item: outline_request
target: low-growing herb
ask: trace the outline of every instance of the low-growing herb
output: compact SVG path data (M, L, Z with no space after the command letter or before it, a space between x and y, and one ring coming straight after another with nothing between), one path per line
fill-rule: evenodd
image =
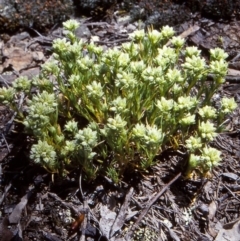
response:
M201 51L196 47L184 47L184 39L174 36L174 31L170 26L163 27L161 31L150 29L146 32L142 29L130 34L130 42L118 47L105 50L93 43L87 44L77 38L75 32L79 24L72 19L62 24L67 31L66 38L56 39L53 43L53 59L44 64L40 75L31 81L22 76L15 81L12 87L0 89L0 101L21 113L22 121L28 132L35 138L35 142L32 146L30 154L31 159L43 166L50 172L64 173L72 168L81 167L89 179L93 179L100 174L106 174L116 182L120 181L124 171L129 170L145 171L157 161L156 156L175 143L174 147L184 146L189 154L188 175L195 169L205 174L219 164L221 152L209 146L216 136L225 116L238 107L234 99L223 98L217 106L211 99L222 83L227 72L227 54L222 50L218 48L210 50L210 62L201 57ZM17 108L17 100L22 92L27 96L23 111ZM207 75L213 76L213 81L208 81Z

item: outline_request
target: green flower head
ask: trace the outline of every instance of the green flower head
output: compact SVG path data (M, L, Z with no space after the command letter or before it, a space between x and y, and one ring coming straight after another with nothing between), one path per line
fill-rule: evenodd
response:
M53 47L54 51L58 54L62 53L67 52L69 48L71 45L69 41L65 38L61 39L55 39L53 42Z
M74 140L70 141L66 141L66 142L62 150L61 149L61 154L66 157L67 156L72 154L76 151L77 147L76 141Z
M134 138L143 138L145 136L146 132L146 127L145 125L141 123L142 124L136 124L132 131L132 134Z
M146 126L146 131L145 140L146 144L151 146L152 145L160 145L162 142L164 136L161 129L157 128L154 124L154 126ZM160 146L159 147L160 149Z
M157 108L162 112L168 112L173 109L174 103L174 101L172 99L168 100L164 97L161 97L161 100L158 100L156 104Z
M185 80L184 79L182 76L180 71L176 69L168 69L168 71L166 75L167 78L170 83L181 83Z
M88 51L91 53L96 53L94 54L99 55L103 53L103 47L101 46L97 46L93 43L90 43L87 47Z
M174 46L174 47L179 49L183 47L185 40L182 38L178 36L177 37L173 36L175 37L172 37L171 42Z
M188 115L181 119L179 122L181 125L187 126L195 123L195 115L192 115L188 114Z
M204 149L203 147L202 154L202 159L203 159L210 170L214 167L218 165L221 160L221 152L214 148L210 147L205 147Z
M143 61L139 61L135 62L130 62L130 67L131 71L135 74L139 74L139 73L143 72L143 71L146 67L146 66Z
M158 53L157 58L156 60L159 65L160 66L165 67L166 65L167 64L171 64L169 63L173 64L177 61L178 57L176 53L176 50L174 48L168 47L165 45L161 48L158 48ZM165 63L161 63L162 60Z
M12 104L14 100L16 92L14 88L13 87L5 88L7 87L3 87L1 88L0 89L0 101L4 104Z
M124 113L127 112L126 105L127 105L126 98L121 98L120 96L118 97L111 102L111 106L110 110L120 114L120 113Z
M142 76L143 80L151 84L160 83L161 83L163 79L162 69L159 65L159 67L152 67L148 66L148 67L144 69L141 76Z
M217 136L216 129L214 126L214 124L209 121L205 121L207 122L201 122L199 126L199 131L201 135L202 138L207 140L211 141Z
M107 127L112 130L116 130L120 131L124 129L127 124L127 122L123 120L121 116L118 114L113 118L109 118L107 121Z
M221 77L225 77L227 73L228 69L228 65L226 61L222 59L219 60L211 61L210 66L209 64L210 70L211 73Z
M188 165L189 163L189 168L192 169L194 169L195 168L201 164L201 157L197 155L191 154L189 158L189 162Z
M222 98L221 103L221 111L226 114L230 113L231 112L237 108L237 104L234 99L235 98L224 98L226 97Z
M76 121L72 120L68 121L65 125L65 131L69 132L73 134L75 134L78 130L78 123Z
M31 86L31 80L29 80L27 76L20 76L20 77L16 79L13 83L13 87L17 90L22 91L29 91Z
M84 71L88 70L88 71L93 68L94 61L92 60L88 55L84 57L77 60L77 67L79 68L80 72L81 70Z
M35 163L38 163L43 165L44 166L45 166L51 170L54 170L55 166L57 166L57 155L55 151L53 146L48 144L46 141L43 141L39 140L38 143L33 145L31 149L30 156L30 158L34 160Z
M175 110L190 110L198 104L198 101L196 97L186 96L180 96L178 99L177 104L174 106Z
M142 40L145 36L145 32L142 28L142 30L137 30L130 34L129 35L130 39L132 39L134 41L138 42Z
M109 63L106 61L108 60L113 61L113 62L117 60L121 53L121 52L118 48L114 47L115 48L108 49L108 51L106 51L103 55L103 62Z
M92 148L93 147L97 145L98 138L97 133L98 132L93 130L89 127L87 127L83 129L78 131L78 132L75 136L75 140L80 144L83 146L87 146Z
M161 32L162 37L165 39L170 39L174 34L174 29L171 27L167 26L163 26Z
M132 58L138 56L140 49L139 45L132 42L133 43L123 43L122 46L122 50L128 53L130 58Z
M178 84L175 83L172 87L172 92L176 95L180 94L181 92L182 94L182 86Z
M126 89L131 88L131 89L135 87L138 83L134 77L135 76L131 73L125 72L119 72L117 75L117 77L115 81L115 83L117 87Z
M63 24L64 29L68 30L72 32L74 32L80 25L80 23L75 20L71 19L69 20L68 20L65 22Z
M216 49L212 49L211 48L210 53L211 60L219 60L217 61L221 60L225 60L228 56L228 55L223 49L219 48L214 48Z
M37 103L41 103L45 105L46 106L50 107L54 109L54 108L58 106L57 105L56 98L54 93L51 94L44 90L43 92L33 96L32 100L30 100L27 102L31 105L33 105Z
M77 86L80 82L81 84L81 80L80 75L77 75L73 74L69 77L68 81L72 86L76 85Z
M59 67L58 66L58 61L54 60L49 60L51 61L48 61L42 65L42 69L43 73L47 75L52 74L56 76L57 76L60 71Z
M216 109L211 106L206 105L206 106L203 107L199 109L199 114L202 118L206 120L209 119L214 119L216 116Z
M155 44L159 42L162 38L163 34L158 31L153 29L154 30L149 30L148 35L147 35L149 40L150 40L151 43Z
M204 71L206 67L205 59L202 58L198 56L192 55L194 56L188 57L187 56L184 64L182 64L182 66L183 68L191 72L192 73Z
M101 98L104 94L103 89L101 85L102 84L95 81L92 82L92 83L86 86L87 92L88 90L87 95L90 97L97 98Z
M77 42L75 42L68 47L68 52L74 55L76 59L77 58L80 58L82 55L83 43L81 40Z
M193 46L191 47L186 47L185 53L186 57L190 57L191 58L193 56L199 56L201 52L197 47Z
M130 59L129 54L125 53L121 53L118 58L118 63L119 67L124 67L128 66L128 65L130 61Z
M190 152L192 152L201 148L202 146L202 141L200 137L196 137L192 136L190 138L186 140L186 146Z

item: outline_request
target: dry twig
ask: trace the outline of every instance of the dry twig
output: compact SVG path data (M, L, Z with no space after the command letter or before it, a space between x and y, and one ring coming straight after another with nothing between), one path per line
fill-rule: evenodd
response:
M168 183L163 187L161 191L152 198L146 206L141 212L137 220L125 236L125 240L131 240L135 230L138 226L142 219L144 218L151 207L160 197L170 186L173 183L181 176L181 173L179 173Z

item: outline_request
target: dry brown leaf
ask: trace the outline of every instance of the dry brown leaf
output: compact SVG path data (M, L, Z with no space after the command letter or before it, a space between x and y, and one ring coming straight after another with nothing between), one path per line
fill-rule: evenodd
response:
M12 225L12 223L17 223L19 222L21 217L22 211L24 209L28 202L28 200L31 194L31 191L26 194L26 195L22 197L20 202L17 204L12 212L9 217L9 221Z
M11 47L9 48L4 48L3 51L3 56L7 58L7 60L3 63L3 67L6 68L12 66L15 71L20 71L23 69L27 68L32 63L33 59L32 54L30 53L25 52L23 49L16 47Z
M240 233L240 219L238 219L233 222L226 224L222 227L224 228L220 230L216 238L215 237L215 241L239 241Z
M216 213L217 209L217 207L218 207L216 202L214 201L212 201L209 205L208 210L209 208L209 212L208 217L211 221L213 219Z

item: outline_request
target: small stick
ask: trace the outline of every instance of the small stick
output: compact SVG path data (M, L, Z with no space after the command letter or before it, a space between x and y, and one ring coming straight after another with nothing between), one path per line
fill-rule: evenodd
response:
M2 137L7 147L8 151L8 153L10 153L10 149L7 141L3 133L2 132Z
M106 45L111 44L115 44L129 41L129 38L121 38L123 39L119 39L111 41L95 41L94 43Z
M127 209L129 205L129 203L132 197L134 189L131 187L126 196L124 202L121 207L117 216L111 228L110 237L113 237L115 233L119 231L122 227L125 221L127 214Z
M89 215L85 215L85 217L82 223L81 228L81 234L79 238L79 241L84 241L86 240L85 231L86 233L87 223L88 222L87 217ZM86 209L84 210L88 210L88 207L87 200L84 200L83 207Z
M146 215L150 208L160 197L170 186L173 183L181 176L181 173L179 173L168 183L164 185L161 191L152 198L146 206L141 212L137 220L131 228L129 232L124 236L125 240L131 240L132 237L135 230L141 221Z
M74 213L75 215L79 215L79 213L81 213L85 212L85 209L83 207L79 207L66 202L61 199L58 195L54 193L48 192L47 195L53 198L58 201L65 207L71 209Z

